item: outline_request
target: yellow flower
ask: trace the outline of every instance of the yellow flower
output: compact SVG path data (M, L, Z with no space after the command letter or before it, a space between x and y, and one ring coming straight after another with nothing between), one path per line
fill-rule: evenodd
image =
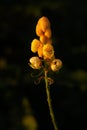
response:
M59 59L54 59L51 64L51 70L54 71L54 72L59 70L62 66L62 61Z
M41 43L39 40L35 39L34 39L31 44L31 51L35 53L36 52L37 52L39 47Z
M38 58L40 57L35 56L31 58L30 57L29 63L30 61L30 66L34 69L40 69L42 64L40 59Z
M44 59L52 59L54 56L54 49L52 45L48 43L44 45L43 48L43 55Z

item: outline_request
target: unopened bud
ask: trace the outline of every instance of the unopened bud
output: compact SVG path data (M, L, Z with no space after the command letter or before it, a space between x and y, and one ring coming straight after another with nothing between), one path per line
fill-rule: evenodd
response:
M36 52L37 52L39 47L41 43L38 39L34 39L31 44L31 51L35 53Z
M52 45L48 43L44 45L43 48L43 55L44 59L52 59L54 55L54 49Z
M51 64L51 68L53 72L54 70L54 72L59 70L62 66L62 61L59 59L54 59Z
M51 27L50 26L50 22L47 17L44 16L42 17L38 20L38 24L39 24L43 32L45 32L47 28Z
M34 69L40 69L41 67L41 59L40 61L39 57L35 56L35 57L30 58L29 62L30 60L30 66Z

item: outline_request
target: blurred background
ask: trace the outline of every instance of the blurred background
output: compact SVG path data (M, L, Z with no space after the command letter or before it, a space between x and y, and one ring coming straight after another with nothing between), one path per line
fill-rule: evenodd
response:
M58 124L59 130L87 130L87 121L86 123L87 117L87 29L86 31L87 25L87 7L85 1L70 0L45 0L39 1L33 0L24 0L20 1L14 0L13 1L9 0L1 0L0 5L0 130L54 130L50 117L49 112L48 105L46 99L45 84L43 80L39 85L35 85L34 82L35 78L30 77L33 71L28 65L28 59L34 55L30 50L31 42L34 38L37 38L35 31L35 27L37 22L40 17L45 16L50 20L51 24L52 34L52 38L55 51L55 56L61 59L63 63L63 68L59 71L61 72L51 75L55 82L50 87L52 102L53 107L57 124Z

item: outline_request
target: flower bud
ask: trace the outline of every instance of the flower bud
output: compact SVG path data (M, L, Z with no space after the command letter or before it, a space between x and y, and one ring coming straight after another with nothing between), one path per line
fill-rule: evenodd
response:
M43 16L43 17L40 18L37 23L36 28L36 32L37 36L45 35L43 34L46 32L46 35L48 38L52 36L51 35L50 23L48 19L48 18ZM45 31L47 30L47 32Z
M29 65L34 69L40 69L41 65L41 59L40 61L39 57L35 56L35 57L30 58L30 60L29 60L31 64Z
M54 72L59 70L62 66L62 61L59 59L54 59L51 64L51 70L54 71Z
M38 24L39 24L43 32L45 32L47 28L50 28L50 23L47 17L44 16L42 17L38 20Z
M39 41L40 40L34 39L31 44L31 51L35 53L36 52L37 52L41 42Z
M52 45L48 43L44 45L43 48L43 55L44 59L50 59L54 57L54 50Z

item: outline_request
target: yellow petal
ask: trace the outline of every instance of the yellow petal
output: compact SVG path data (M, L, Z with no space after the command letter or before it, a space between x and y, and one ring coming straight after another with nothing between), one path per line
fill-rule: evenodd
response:
M45 35L41 35L40 38L41 43L44 44L48 43L52 44L52 40L46 36Z
M52 45L50 44L45 44L43 47L43 55L44 59L50 59L54 57L54 50Z
M36 27L36 32L37 36L40 36L44 34L44 33L41 28L40 24L37 24Z
M43 56L43 45L41 43L38 49L38 56L41 57Z
M47 28L45 32L45 37L46 35L49 39L51 37L52 33L51 34L51 29L49 28Z
M31 44L31 51L35 53L36 52L37 52L41 42L39 41L40 40L34 39Z
M47 17L44 16L42 17L38 20L38 24L39 24L43 32L45 32L47 28L50 28L50 22Z

